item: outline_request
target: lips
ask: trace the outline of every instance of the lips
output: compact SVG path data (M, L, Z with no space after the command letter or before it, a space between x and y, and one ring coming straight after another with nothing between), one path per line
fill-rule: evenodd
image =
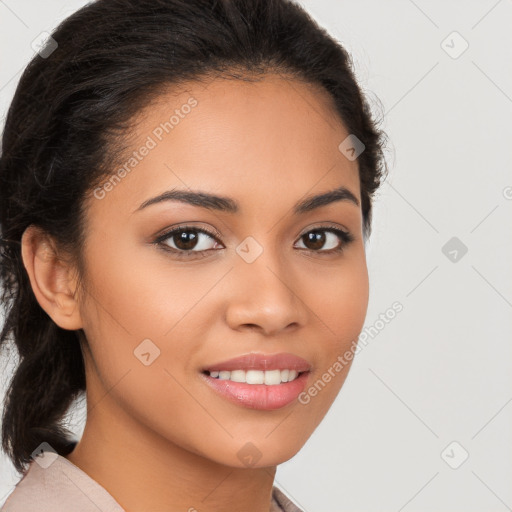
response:
M204 368L202 372L243 370L283 370L287 369L296 371L299 373L311 370L311 364L303 358L290 353L266 354L254 353L250 353L232 359L216 363Z
M267 354L250 353L233 359L216 363L204 368L202 372L202 379L214 392L236 405L251 409L270 410L279 409L293 403L304 389L310 376L311 364L304 359L289 353ZM277 373L281 376L278 380Z

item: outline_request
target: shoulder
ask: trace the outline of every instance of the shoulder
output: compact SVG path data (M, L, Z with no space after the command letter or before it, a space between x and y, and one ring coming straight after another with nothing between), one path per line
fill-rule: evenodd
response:
M72 510L76 512L125 512L122 508L106 490L79 468L60 455L47 466L39 463L37 459L31 462L27 470L7 499L0 512L53 512L61 510ZM272 490L272 503L270 512L304 512L279 489L274 486Z
M76 512L124 512L120 506L106 490L79 468L63 457L59 455L46 468L36 459L32 461L23 476L5 502L0 512L54 512L60 510L72 510Z
M272 490L272 506L270 512L303 512L295 503L278 488L274 486Z

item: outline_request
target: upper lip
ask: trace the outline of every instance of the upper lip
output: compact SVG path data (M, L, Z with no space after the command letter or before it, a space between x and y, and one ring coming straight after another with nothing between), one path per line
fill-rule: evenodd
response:
M257 353L249 353L232 359L216 363L204 368L203 371L231 371L240 369L247 370L262 370L291 369L300 372L310 371L312 365L307 361L300 357L290 353L265 354Z

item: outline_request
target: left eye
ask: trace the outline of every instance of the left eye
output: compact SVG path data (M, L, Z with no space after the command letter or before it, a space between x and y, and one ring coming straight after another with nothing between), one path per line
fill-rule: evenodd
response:
M339 250L345 245L343 242L348 243L349 239L347 237L345 232L332 228L322 228L313 230L306 233L300 237L299 241L305 240L308 246L304 247L306 250L310 250L316 252L329 252ZM340 238L343 241L340 248ZM324 247L327 243L328 247Z

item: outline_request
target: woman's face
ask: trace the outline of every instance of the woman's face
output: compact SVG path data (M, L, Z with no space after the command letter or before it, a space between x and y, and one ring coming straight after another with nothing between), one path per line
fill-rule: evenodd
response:
M343 354L352 349L363 326L368 302L368 278L362 230L361 200L357 161L346 157L337 147L350 135L334 115L329 97L322 90L269 74L260 82L215 79L207 84L191 83L161 97L140 115L130 153L113 172L116 177L96 189L86 204L85 291L78 308L91 353L85 353L89 400L94 407L87 422L108 425L103 435L177 447L214 461L234 467L275 465L289 459L302 447L331 406L346 377L351 362ZM308 199L343 188L346 192L314 203ZM276 384L294 372L276 371L295 368L300 373L294 381ZM223 367L222 363L243 356L249 358ZM167 235L178 226L181 233ZM270 355L289 354L272 360Z

